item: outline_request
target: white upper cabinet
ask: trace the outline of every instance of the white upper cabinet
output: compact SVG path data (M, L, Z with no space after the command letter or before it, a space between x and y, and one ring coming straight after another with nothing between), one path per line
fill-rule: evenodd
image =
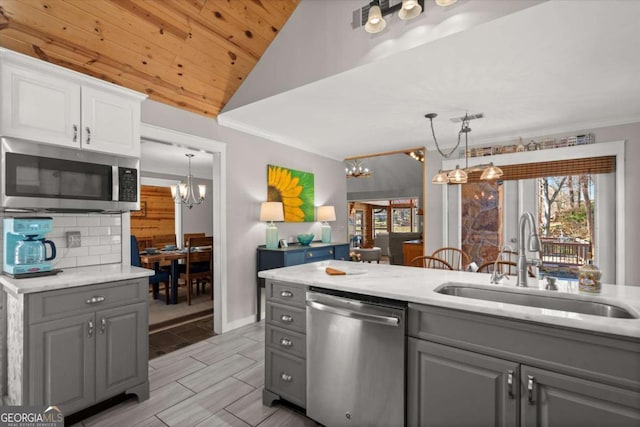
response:
M0 117L0 134L39 142L113 154L140 157L140 103L146 96L142 94L4 49L0 49L0 94L2 109Z

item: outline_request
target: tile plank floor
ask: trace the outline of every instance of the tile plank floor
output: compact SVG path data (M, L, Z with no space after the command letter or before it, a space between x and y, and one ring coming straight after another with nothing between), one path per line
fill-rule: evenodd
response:
M249 426L272 427L316 426L317 424L292 408L277 404L270 408L262 404L262 392L264 381L264 320L221 335L217 335L149 361L150 399L139 404L135 398L129 399L73 425L75 426L98 427L114 426L123 427L136 426L157 427L170 426L245 427Z

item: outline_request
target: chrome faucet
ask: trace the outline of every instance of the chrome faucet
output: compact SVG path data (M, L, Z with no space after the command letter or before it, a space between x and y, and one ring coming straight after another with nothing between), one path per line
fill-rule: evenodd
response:
M499 273L498 268L498 261L502 258L503 251L508 250L513 252L513 248L509 245L505 245L501 248L497 257L494 262L494 267L491 275L490 282L492 284L499 284L499 281L504 278L508 279L508 274Z
M523 287L527 287L527 280L528 266L531 265L538 267L542 265L542 261L539 258L527 259L525 252L527 249L524 242L525 238L525 228L528 222L529 225L528 251L536 253L540 251L541 245L537 231L534 216L529 212L524 212L519 219L518 251L517 272L517 281L516 286Z

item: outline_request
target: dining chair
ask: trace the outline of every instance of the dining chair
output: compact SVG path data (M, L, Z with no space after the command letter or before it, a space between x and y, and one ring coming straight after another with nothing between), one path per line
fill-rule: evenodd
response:
M168 245L176 245L176 235L174 234L168 234L164 235L159 235L153 236L152 241L152 247L157 247L155 248L161 249Z
M164 283L166 305L170 303L170 275L168 271L158 270L154 275L149 277L149 284L152 285L153 298L157 299L159 292L159 284ZM131 265L133 266L142 267L136 236L131 235L131 244L130 242L131 250Z
M202 285L203 293L205 288L205 280L208 280L212 285L212 298L213 296L212 263L213 247L213 236L199 237L191 237L188 241L188 248L186 260L183 268L184 272L181 274L184 278L187 289L187 297L188 305L191 305L193 287L194 281L196 286L196 291L199 295L200 290L199 286ZM197 248L206 248L209 250L198 251Z
M452 247L445 247L438 249L431 254L431 256L441 259L445 261L452 266L454 270L464 271L471 261L469 256L465 252L460 249Z
M182 247L188 247L188 244L189 238L194 237L204 237L205 235L205 233L185 233L183 237L183 242L184 246Z
M419 256L414 258L410 261L409 265L415 267L427 268L449 270L453 270L453 267L446 261L442 259L436 257L430 256Z
M517 275L517 262L512 261L497 260L499 261L492 261L486 262L479 266L477 272L488 273L492 273L496 267L498 272L502 274L513 275ZM528 268L528 276L531 277L536 277L531 269L532 268Z

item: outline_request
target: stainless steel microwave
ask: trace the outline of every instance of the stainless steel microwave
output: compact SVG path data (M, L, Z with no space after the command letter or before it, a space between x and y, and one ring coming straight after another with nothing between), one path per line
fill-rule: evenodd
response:
M30 209L57 212L100 212L104 211L119 212L140 209L139 168L139 159L69 148L12 138L1 137L0 159L2 176L0 180L1 196L1 206L4 210L13 209Z

